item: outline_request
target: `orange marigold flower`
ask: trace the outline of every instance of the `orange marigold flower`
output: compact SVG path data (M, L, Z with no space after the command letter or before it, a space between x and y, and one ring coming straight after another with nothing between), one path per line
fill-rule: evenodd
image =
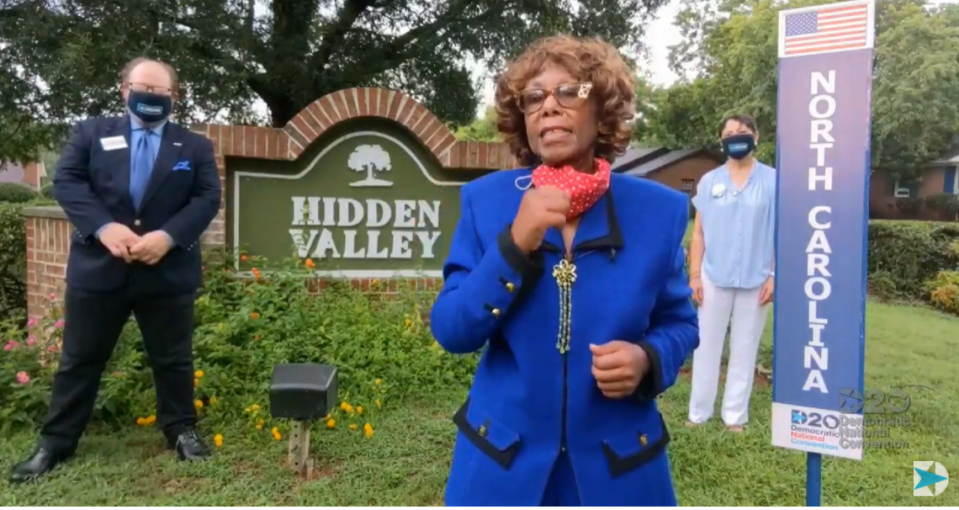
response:
M251 319L258 319L260 315L258 312L251 312L250 315Z
M275 428L272 428L272 434L274 438L274 439L278 441L282 439L282 436L277 427L273 427Z
M240 258L241 261L246 262L248 260L248 256L246 254L242 254Z
M328 429L332 429L335 428L336 422L334 419L330 419L326 421L326 426Z
M222 447L223 443L223 436L219 434L216 434L214 438L214 442L216 446L218 448Z
M195 404L196 409L201 409L204 405L202 401L201 400L197 400L196 399Z
M364 433L367 438L371 438L374 434L374 431L370 423L366 423L364 426Z
M311 258L307 258L304 263L304 264L307 268L311 268L311 269L315 267L315 264Z
M362 414L363 412L363 408L362 406L358 406L356 409L357 414Z

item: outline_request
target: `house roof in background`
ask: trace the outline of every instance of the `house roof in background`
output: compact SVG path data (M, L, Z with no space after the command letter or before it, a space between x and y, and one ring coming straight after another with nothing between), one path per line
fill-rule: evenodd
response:
M12 162L0 162L0 182L7 183L23 183L24 175L24 168L17 164Z
M701 152L701 149L682 149L674 150L658 147L631 147L617 161L613 168L613 172L640 177L645 177L654 172Z
M935 163L959 163L959 138L952 143L952 144L945 152Z

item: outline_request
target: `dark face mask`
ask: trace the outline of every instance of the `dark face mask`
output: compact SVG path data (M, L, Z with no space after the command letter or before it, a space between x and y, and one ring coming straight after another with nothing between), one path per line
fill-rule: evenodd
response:
M153 123L163 121L170 115L172 108L172 97L143 91L135 91L131 90L128 95L127 104L130 112L141 120L146 123Z
M745 133L730 136L722 139L722 143L724 151L729 157L739 160L744 158L750 154L755 148L755 140L752 134Z

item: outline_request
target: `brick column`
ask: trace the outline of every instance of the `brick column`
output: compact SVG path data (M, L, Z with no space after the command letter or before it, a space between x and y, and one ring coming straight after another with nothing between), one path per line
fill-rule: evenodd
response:
M61 297L65 288L65 272L69 247L70 224L61 208L54 206L28 207L22 210L22 214L25 218L27 267L27 301L28 318L40 318L46 314L51 295Z

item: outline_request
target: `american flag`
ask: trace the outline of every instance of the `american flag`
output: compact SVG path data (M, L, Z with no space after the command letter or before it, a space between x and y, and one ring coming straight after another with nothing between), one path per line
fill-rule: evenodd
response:
M804 55L830 51L859 49L867 47L869 3L834 6L811 11L787 14L785 18L785 34L783 55Z

